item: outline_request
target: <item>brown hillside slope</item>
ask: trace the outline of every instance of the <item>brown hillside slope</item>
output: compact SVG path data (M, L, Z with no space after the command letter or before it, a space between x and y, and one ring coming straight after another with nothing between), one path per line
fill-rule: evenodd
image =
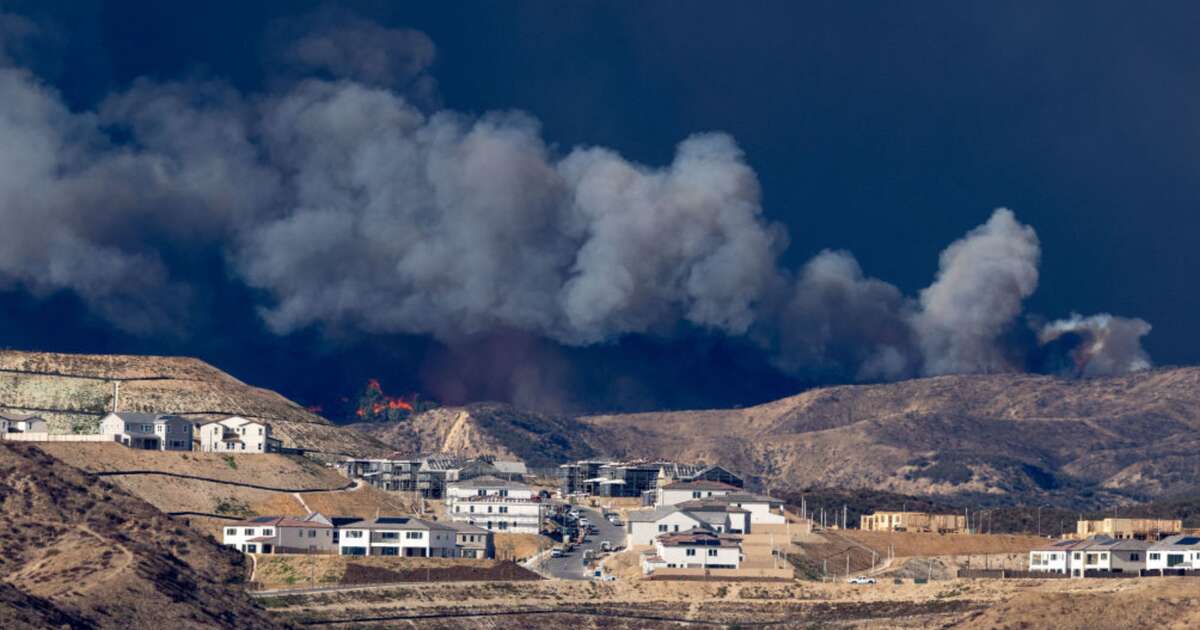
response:
M240 590L245 569L243 555L210 541L119 488L66 465L31 445L0 443L0 627L41 627L66 624L74 627L129 628L272 627L276 624Z
M272 424L274 433L287 445L336 452L378 452L383 446L360 433L344 431L275 392L250 386L196 358L113 355L84 355L7 351L0 351L0 409L37 414L47 418L54 432L95 432L100 416L113 408L114 383L119 383L118 406L120 410L172 413L198 420L218 419L224 416L236 415L265 420Z
M580 419L610 440L608 451L623 456L718 461L758 477L770 487L814 485L877 488L912 494L982 493L999 496L1055 495L1064 484L1062 502L1086 487L1095 503L1122 501L1124 496L1146 497L1200 491L1200 368L1179 368L1101 379L1074 380L1032 375L945 376L878 385L830 387L746 409L597 416Z
M569 417L519 410L509 405L494 403L478 403L460 407L439 408L424 412L406 421L386 424L362 423L350 426L373 436L407 454L440 452L470 457L491 454L503 457L517 457L536 467L551 466L567 461L596 456L597 450L592 446L605 440L599 433Z

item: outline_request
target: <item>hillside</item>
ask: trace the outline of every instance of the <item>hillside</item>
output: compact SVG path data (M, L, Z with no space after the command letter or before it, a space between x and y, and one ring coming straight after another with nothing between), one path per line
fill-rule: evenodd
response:
M234 415L266 420L286 446L295 446L333 452L378 452L383 446L360 433L341 430L327 420L274 392L250 386L200 360L182 357L111 355L85 355L0 351L0 409L41 415L50 422L52 432L95 432L100 417L113 409L114 395L118 410L172 413L199 420L218 419L223 416Z
M246 562L241 554L214 543L110 483L96 479L57 460L32 445L0 443L0 627L144 628L157 627L275 627L275 623L240 590Z
M774 492L812 487L870 488L908 495L947 497L973 503L1004 503L1035 499L1064 507L1086 509L1200 492L1200 368L1177 368L1116 377L1079 380L1016 374L935 377L887 384L820 388L777 401L741 409L640 413L571 418L524 412L502 405L478 405L425 412L407 422L389 425L355 425L400 450L512 454L541 466L595 455L719 463L740 471Z
M604 435L570 417L523 411L509 405L494 403L478 403L460 407L439 408L423 412L406 421L382 424L360 423L349 426L382 441L407 454L443 452L469 457L488 454L521 458L533 467L553 466L564 462L596 456L599 451L592 445L604 443Z
M1100 504L1200 492L1200 368L1179 368L1110 378L1078 380L1026 375L945 376L889 384L824 388L747 409L594 416L581 421L608 436L611 451L619 455L720 461L756 476L767 486L782 488L811 485L854 488L867 487L914 495L975 495L997 499L1036 496L1061 504Z

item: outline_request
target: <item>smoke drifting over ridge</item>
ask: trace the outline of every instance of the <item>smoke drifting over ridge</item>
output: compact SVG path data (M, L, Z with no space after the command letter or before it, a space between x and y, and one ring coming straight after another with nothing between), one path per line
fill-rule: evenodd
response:
M222 83L140 81L90 111L73 112L12 53L35 32L28 22L9 16L0 25L0 224L0 286L16 284L38 295L70 290L112 325L144 335L180 327L195 282L171 252L222 250L233 280L262 291L261 317L280 334L315 326L368 332L432 335L451 344L494 331L515 330L571 345L599 344L628 334L672 335L685 326L754 339L787 372L856 380L885 380L932 374L1017 370L1033 348L1012 347L1005 333L1020 325L1023 301L1037 289L1040 248L1035 232L1004 208L943 251L936 280L915 298L865 273L849 251L823 251L794 273L779 265L787 234L764 216L757 178L732 137L719 133L696 134L680 143L672 163L658 167L635 164L608 149L584 146L560 153L547 145L534 118L519 112L492 112L477 116L426 108L433 43L417 31L387 29L350 16L312 30L283 29L293 39L279 47L288 74L263 93L242 93ZM1081 375L1121 373L1150 366L1139 339L1150 331L1145 322L1100 314L1042 325L1036 343L1051 349L1067 333L1083 341L1068 348ZM365 41L385 56L358 57L356 44Z

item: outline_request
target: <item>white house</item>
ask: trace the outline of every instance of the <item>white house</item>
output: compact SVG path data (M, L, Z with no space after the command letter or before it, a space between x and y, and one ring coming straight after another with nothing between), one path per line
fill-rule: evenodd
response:
M410 557L455 557L457 553L456 545L457 531L447 525L406 516L381 516L372 520L355 523L339 528L339 550L341 555L397 556Z
M202 425L199 429L201 450L207 452L250 453L263 453L277 451L280 441L272 437L271 425L265 423L251 420L238 416L234 416Z
M536 497L532 488L524 483L485 476L449 484L446 489L448 514L453 521L477 526L488 530L512 533L540 533L544 521L548 513L548 506Z
M747 511L751 523L769 525L786 523L786 519L782 512L784 503L782 500L766 496L742 492L736 492L720 496L719 500Z
M338 549L338 531L329 519L318 513L314 513L302 518L263 516L240 522L224 525L223 543L246 553L304 553L308 554L325 553L336 553Z
M1179 570L1200 570L1200 536L1187 534L1168 537L1150 545L1147 551L1147 559L1146 568L1152 570L1174 569Z
M115 412L107 415L101 420L99 434L112 437L118 442L134 449L188 451L192 450L192 423L180 416L131 412Z
M1029 553L1029 571L1034 572L1069 574L1072 567L1072 552L1077 549L1081 549L1086 545L1086 541L1072 540L1061 540L1032 549Z
M524 499L495 496L474 496L457 499L447 505L448 514L453 521L474 525L488 530L509 533L540 533L544 520L548 514L549 506L540 500L531 498Z
M695 501L672 505L660 506L648 509L630 511L626 516L626 528L629 546L643 546L652 545L658 536L700 529L719 534L728 533L750 533L749 513L739 508L712 501Z
M38 416L33 415L13 414L4 413L0 415L0 433L39 433L43 434L48 433L48 426L45 420Z
M660 568L678 569L738 569L742 560L740 543L736 537L717 534L707 530L695 529L675 534L664 534L655 539L653 553L647 552L642 559L643 572L649 574Z
M447 503L450 504L459 499L489 496L517 499L531 499L534 495L533 488L521 482L502 479L492 476L483 476L467 480L448 484L446 489Z
M672 505L691 500L712 498L740 492L740 488L723 482L704 480L696 481L682 481L670 483L659 487L656 505L662 506L667 505Z

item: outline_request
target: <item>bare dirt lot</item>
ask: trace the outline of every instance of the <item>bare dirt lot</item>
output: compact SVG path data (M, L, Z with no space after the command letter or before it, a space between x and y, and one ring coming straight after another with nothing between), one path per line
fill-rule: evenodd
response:
M384 582L463 581L479 581L525 579L541 579L537 575L509 562L453 558L411 558L351 557L332 555L261 555L256 558L254 581L263 589L282 589L354 584L371 584Z
M1138 627L1152 620L1162 628L1189 628L1200 620L1200 580L1191 577L1117 580L950 580L921 584L857 586L839 583L754 584L678 582L603 583L550 581L532 583L411 585L308 596L271 597L263 603L289 621L367 620L388 617L390 627L494 627L524 626L537 628L566 623L570 627L676 627L683 620L725 624L774 622L786 627L889 628L1064 628L1070 630L1105 630ZM437 619L428 616L474 614L491 615L483 618L454 617ZM422 621L401 619L421 615Z

